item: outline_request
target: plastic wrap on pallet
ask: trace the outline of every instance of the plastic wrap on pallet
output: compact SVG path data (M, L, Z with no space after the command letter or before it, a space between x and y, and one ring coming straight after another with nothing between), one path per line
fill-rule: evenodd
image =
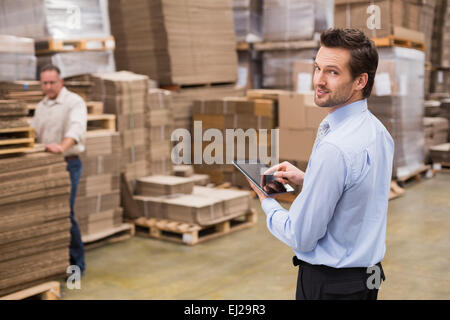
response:
M424 162L424 144L425 144L423 123L422 119L424 114L424 92L423 83L425 54L420 51L407 48L394 47L390 48L379 48L380 64L390 67L383 70L378 70L375 81L376 90L369 100L369 108L372 112L385 126L392 136L395 142L394 165L393 175L399 177L407 175L421 167Z
M302 50L287 50L267 51L263 53L263 87L266 88L293 90L294 83L293 82L293 72L294 62L300 60L307 60L314 59L318 49L304 49Z
M264 41L278 41L301 40L312 39L315 33L319 33L333 26L333 18L334 0L321 0L317 1L307 0L265 0L263 10L263 35Z
M36 58L34 54L34 43L33 39L12 36L0 35L0 80L3 81L30 80L34 80L36 75Z
M114 56L112 51L77 51L73 52L66 52L43 56L38 56L38 70L47 64L51 63L59 67L61 71L61 77L65 78L75 76L86 74L96 73L115 72L115 67Z
M102 0L8 0L0 0L0 34L6 34L40 39L49 37L69 39L74 38L86 38L105 37L110 35L110 26L108 12L108 0Z
M233 5L234 25L236 37L236 41L241 42L255 42L262 41L262 2L258 0L252 0L246 1L234 0Z

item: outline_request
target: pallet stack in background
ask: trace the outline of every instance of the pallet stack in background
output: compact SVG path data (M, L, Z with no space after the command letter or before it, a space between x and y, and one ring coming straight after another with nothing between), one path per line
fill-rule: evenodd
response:
M294 90L293 77L294 79L293 70L294 62L298 60L304 60L312 62L317 52L319 45L317 40L320 33L333 26L333 1L324 0L318 1L293 0L281 1L276 1L266 0L263 6L263 39L264 43L255 44L255 50L262 52L263 73L262 78L262 88L268 88L290 90Z
M121 144L120 149L121 158L120 165L120 171L126 182L126 187L130 190L134 190L134 185L136 179L147 175L147 151L145 121L145 112L148 101L149 80L147 76L135 74L131 72L122 71L113 73L97 74L92 76L94 82L93 95L96 100L103 101L104 105L104 111L116 115L116 128L120 134L120 140ZM128 209L124 206L125 211Z
M63 156L40 152L16 155L0 159L0 232L0 296L52 279L59 279L63 277L69 264L70 223L69 216L70 209L69 204L70 181Z
M132 2L123 0L110 2L109 6L112 32L117 42L117 49L115 53L118 68L144 74L155 80L162 85L185 85L236 82L237 61L235 49L235 40L231 0L220 1L198 0L177 1L173 0L160 0L156 1L142 0Z
M2 0L0 4L2 9L0 13L0 34L28 37L35 40L38 69L49 63L57 65L61 70L61 76L64 78L84 74L99 72L110 72L115 71L113 50L115 45L110 33L110 24L108 14L108 0L82 1L55 1L37 0L26 4L22 1Z
M36 78L36 61L34 43L33 39L28 38L2 35L0 31L0 81L32 80Z

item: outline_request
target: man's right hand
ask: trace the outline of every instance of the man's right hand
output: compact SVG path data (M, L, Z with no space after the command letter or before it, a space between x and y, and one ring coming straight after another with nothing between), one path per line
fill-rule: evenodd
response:
M285 184L289 182L293 184L300 185L303 181L305 173L290 163L285 161L280 164L273 166L265 171L264 174L272 174L276 177L278 181Z

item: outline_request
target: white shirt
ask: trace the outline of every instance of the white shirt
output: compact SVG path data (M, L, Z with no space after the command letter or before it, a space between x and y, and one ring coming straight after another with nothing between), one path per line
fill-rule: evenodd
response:
M78 155L85 150L85 144L87 124L87 109L84 100L78 95L70 91L63 87L59 93L56 99L52 100L46 97L39 103L36 109L31 125L35 130L38 143L48 144L55 143L60 144L64 138L71 138L75 140L76 144L64 152L64 156L74 155Z

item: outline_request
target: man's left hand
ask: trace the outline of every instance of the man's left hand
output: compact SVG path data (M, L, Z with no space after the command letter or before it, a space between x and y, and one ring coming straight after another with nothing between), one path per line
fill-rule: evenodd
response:
M264 199L269 198L260 191L262 190L259 190L251 180L247 179L251 187L257 195L261 203Z
M60 145L56 143L51 143L53 144L46 145L46 151L53 153L63 153L64 151L63 149Z

